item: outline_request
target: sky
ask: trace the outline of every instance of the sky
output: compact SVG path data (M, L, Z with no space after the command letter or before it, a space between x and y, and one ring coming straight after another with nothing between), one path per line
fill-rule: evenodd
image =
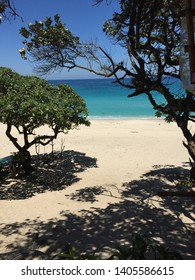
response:
M8 67L23 75L30 75L34 74L33 69L33 64L28 60L22 60L19 54L19 49L24 46L22 43L23 38L19 33L19 29L23 26L28 26L29 22L33 22L36 20L43 21L46 16L54 17L52 16L57 13L61 16L61 21L66 24L66 26L75 36L79 36L81 40L87 41L92 39L96 40L97 38L99 44L109 50L113 49L113 53L118 56L122 55L116 46L112 46L111 42L102 31L102 27L104 22L112 17L113 12L117 9L115 0L110 5L106 5L106 1L100 5L94 6L94 0L13 0L18 13L23 17L23 22L18 18L10 22L3 22L0 26L1 41L0 44L0 66ZM84 70L74 69L69 72L65 69L60 72L56 72L49 75L46 79L71 79L94 78L98 78L93 74Z

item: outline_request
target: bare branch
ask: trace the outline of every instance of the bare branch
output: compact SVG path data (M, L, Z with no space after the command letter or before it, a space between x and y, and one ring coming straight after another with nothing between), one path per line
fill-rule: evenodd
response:
M2 17L2 22L6 20L11 21L12 18L15 19L18 17L19 18L23 21L23 19L17 12L14 4L13 1L7 0L0 0L0 13Z

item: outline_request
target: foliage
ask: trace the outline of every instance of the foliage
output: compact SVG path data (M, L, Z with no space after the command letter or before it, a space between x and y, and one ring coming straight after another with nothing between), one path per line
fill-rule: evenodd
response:
M171 90L169 86L167 77L174 78L176 83L180 82L179 64L180 44L181 20L182 2L176 2L171 0L165 1L155 0L151 1L119 0L120 12L114 13L111 19L104 23L103 29L106 34L119 45L127 50L130 61L130 65L126 64L121 65L120 71L113 75L119 84L130 89L135 89L129 94L129 98L143 94L146 94L151 104L156 111L156 116L164 116L167 122L175 121L186 139L188 143L183 143L195 163L195 134L189 128L190 122L194 122L195 102L195 96L190 92L184 90L176 91ZM166 102L158 102L158 95L162 96ZM124 78L131 77L130 83ZM113 73L116 66L113 61ZM103 0L97 0L97 2L103 2Z
M122 245L116 246L116 250L112 256L111 255L110 259L128 260L135 260L154 259L167 260L182 259L180 255L178 253L169 251L166 247L162 245L150 240L150 239L143 238L143 237L137 234L133 236L132 245L131 243L129 247L128 245L120 246Z
M73 129L82 124L89 125L89 121L87 119L87 111L85 103L81 97L75 93L71 87L67 85L52 86L46 81L40 78L33 76L22 76L14 72L10 69L1 67L0 70L0 122L7 125L6 134L24 158L28 158L30 160L28 149L33 145L41 144L42 145L46 145L55 139L60 132L67 133L71 129ZM36 135L36 129L44 125L48 125L51 130L51 135ZM18 133L23 135L23 143L19 143L19 141L15 136L14 127Z
M190 176L187 177L187 178L182 181L182 185L188 189L191 190L194 188L195 184L195 180L190 178Z
M62 23L58 14L55 14L53 20L51 17L47 17L42 21L36 21L33 23L29 23L28 27L24 27L20 29L20 34L25 38L23 42L26 46L27 54L30 54L33 60L37 66L35 69L37 73L43 75L49 72L60 69L64 68L64 67L70 70L76 67L82 69L87 70L94 73L98 75L105 76L105 71L107 72L107 76L110 76L110 70L107 71L107 69L104 64L105 59L107 59L107 55L101 47L94 42L81 42L78 36L74 36L69 29L66 28L65 24ZM101 58L98 57L99 54ZM105 70L102 72L103 68Z
M146 259L161 260L181 260L182 258L180 254L174 251L170 251L164 246L148 239L144 238L136 233L133 237L132 242L128 245L118 245L115 247L114 252L110 252L110 256L107 257L108 260L142 260ZM49 256L38 250L35 251L40 253L40 257L44 259L72 260L103 260L102 252L96 253L98 252L88 253L77 253L72 245L68 243L66 243L62 253L53 256Z
M78 41L74 44L74 37L70 37L71 43L76 47L72 53L72 47L67 49L65 44L60 43L63 37L65 41L66 39L64 28L59 18L60 29L53 28L51 34L57 34L57 41L49 40L47 45L45 44L46 34L50 33L51 25L40 24L42 32L36 30L37 22L30 27L21 30L21 34L28 39L24 41L30 55L32 56L38 68L41 73L46 73L59 67L70 69L76 67L90 71L98 75L115 78L117 83L131 90L128 97L134 97L145 93L157 114L165 117L168 122L175 121L186 139L185 145L194 163L195 161L195 135L189 128L189 123L195 121L194 117L195 107L195 95L185 90L181 91L173 92L165 81L165 77L175 78L175 83L180 82L179 63L181 21L182 1L164 0L146 0L118 0L119 7L119 11L114 13L111 18L104 23L103 30L110 39L127 53L127 57L120 61L115 61L113 56L95 43L85 44ZM113 1L99 0L94 1L98 4L104 1L109 4ZM164 97L165 102L159 102L158 96ZM47 54L51 55L52 50L52 60ZM58 49L55 44L60 46ZM67 57L67 52L70 53Z
M75 36L66 28L65 24L61 23L59 15L56 14L53 21L50 17L46 17L44 21L37 21L33 24L29 22L28 28L24 27L20 29L20 32L25 39L23 43L27 45L27 51L31 51L31 55L38 60L44 61L45 64L43 68L45 70L50 71L50 64L54 65L56 60L59 62L56 64L55 69L61 67L65 64L70 62L74 59L77 45L79 44L79 37Z
M17 13L16 9L13 2L10 0L0 0L0 24L6 20L10 21L13 17L15 19L16 17L20 17L22 19Z

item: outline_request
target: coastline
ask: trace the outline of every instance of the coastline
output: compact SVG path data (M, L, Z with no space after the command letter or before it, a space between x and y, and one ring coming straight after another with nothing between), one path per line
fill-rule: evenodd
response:
M90 128L83 126L71 131L66 135L60 135L54 145L54 151L58 152L63 148L62 157L51 158L49 163L40 164L32 180L23 180L19 178L2 182L0 192L1 221L0 226L0 254L5 254L18 249L27 251L33 243L37 231L48 243L40 249L45 252L63 247L64 241L69 242L81 252L103 247L104 254L108 253L107 248L113 248L115 243L129 242L134 232L154 239L177 251L181 250L186 258L192 258L194 247L191 241L195 227L192 219L184 214L189 211L193 217L192 207L193 202L189 199L179 197L172 200L168 198L163 199L157 196L158 191L167 190L173 190L182 176L187 177L189 168L188 163L188 154L182 143L183 137L181 132L174 123L168 124L162 120L156 118L152 119L92 119ZM0 147L0 158L7 156L15 150L4 134L6 126L0 125L1 136ZM40 148L40 154L51 153L51 146ZM48 128L44 126L44 132L48 133ZM34 148L30 152L36 156ZM186 227L189 231L186 236ZM185 212L182 208L185 204Z
M163 118L151 117L145 116L147 117L132 117L128 116L130 117L126 116L127 117L119 116L104 116L106 117L98 116L89 116L88 119L91 120L114 120L112 121L117 120L139 120L137 121L142 120L163 120Z
M95 121L97 120L102 121L100 120L104 121L108 120L109 121L132 121L130 120L135 121L141 121L146 120L151 121L149 120L156 121L154 120L159 121L164 121L164 119L163 118L151 117L145 116L147 117L130 117L114 116L108 116L104 117L100 116L90 116L87 118L91 121L95 120Z

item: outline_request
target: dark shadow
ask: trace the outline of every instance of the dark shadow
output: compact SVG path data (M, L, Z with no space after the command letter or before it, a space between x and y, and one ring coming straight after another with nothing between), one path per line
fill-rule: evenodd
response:
M182 168L168 167L155 169L145 174L140 180L124 183L119 190L119 199L112 203L111 202L104 208L93 207L88 210L81 210L78 215L71 213L66 210L60 213L60 219L53 219L43 222L38 219L33 221L27 220L23 223L3 224L0 225L1 233L5 238L15 234L19 237L7 247L7 250L21 253L21 258L33 259L34 254L33 247L36 243L36 247L50 255L58 253L63 250L67 243L71 243L75 248L77 252L91 252L96 249L109 255L111 249L115 248L115 244L127 244L131 242L132 234L136 233L154 240L163 244L172 251L176 251L181 254L184 259L195 259L195 223L193 217L195 210L194 198L173 197L161 198L156 195L159 190L169 190L175 188L175 182L179 182L180 179L175 174L183 176L188 174L188 170ZM77 200L91 203L98 199L98 195L112 196L111 188L108 191L107 186L93 186L90 188L82 189L80 192L76 191L74 195L69 198ZM2 254L0 258L12 258L11 254ZM28 231L25 236L21 236L21 229ZM183 216L189 217L186 223L183 218ZM19 242L22 238L23 243Z
M63 189L67 187L80 180L77 174L84 171L89 168L97 168L97 159L86 156L86 154L71 150L60 153L56 152L52 154L46 154L32 157L33 172L29 175L24 176L24 175L14 179L9 179L8 165L0 171L0 200L10 200L17 199L15 200L25 199L31 197L36 194L41 193L48 191L58 191Z
M66 195L66 197L70 198L71 200L75 200L84 202L88 202L93 203L97 201L96 195L97 196L103 194L105 190L106 189L100 186L94 186L92 187L88 187L78 190L74 193L70 195Z
M181 183L186 180L189 175L189 170L185 168L181 167L176 167L168 165L164 166L160 165L155 165L152 170L142 175L142 177L138 180L133 181L122 184L124 189L122 195L125 197L133 194L141 197L142 201L157 194L162 191L171 191L176 190L174 191L186 189L186 187Z

